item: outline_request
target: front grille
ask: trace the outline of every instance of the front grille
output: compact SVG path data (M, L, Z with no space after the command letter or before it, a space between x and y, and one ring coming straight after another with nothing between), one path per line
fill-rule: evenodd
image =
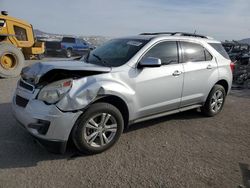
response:
M21 80L20 79L19 85L24 88L30 91L33 91L34 87L33 86L28 84Z
M16 96L16 103L17 105L25 108L27 105L29 101L29 100L17 95Z

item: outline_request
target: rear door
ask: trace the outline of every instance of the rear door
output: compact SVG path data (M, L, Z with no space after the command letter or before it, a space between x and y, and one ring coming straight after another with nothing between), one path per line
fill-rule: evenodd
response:
M181 61L183 65L184 69L184 79L182 99L181 103L181 107L204 102L212 86L218 79L218 72L216 60L207 49L198 43L182 41L180 43L182 54L182 59Z

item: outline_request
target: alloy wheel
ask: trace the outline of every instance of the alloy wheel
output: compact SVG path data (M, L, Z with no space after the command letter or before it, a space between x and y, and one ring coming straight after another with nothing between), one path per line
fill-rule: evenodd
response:
M116 120L111 114L107 113L101 113L91 117L87 122L84 128L83 135L84 138L89 145L93 147L102 147L106 145L111 142L114 138L116 134L117 130L117 122Z
M224 98L222 91L218 90L214 93L214 94L212 98L211 102L210 106L211 104L211 110L215 113L217 113L221 108L223 104Z

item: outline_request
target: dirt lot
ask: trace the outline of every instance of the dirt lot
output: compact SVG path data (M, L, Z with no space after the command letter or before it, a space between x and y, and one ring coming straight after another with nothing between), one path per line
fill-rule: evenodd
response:
M0 79L0 187L111 187L223 187L227 188L240 186L245 187L250 179L250 101L250 91L234 91L228 96L223 112L213 118L206 118L195 111L191 111L133 125L121 138L115 146L106 152L92 156L79 155L75 149L70 147L65 155L51 154L34 142L32 138L18 126L11 113L11 98L17 79Z

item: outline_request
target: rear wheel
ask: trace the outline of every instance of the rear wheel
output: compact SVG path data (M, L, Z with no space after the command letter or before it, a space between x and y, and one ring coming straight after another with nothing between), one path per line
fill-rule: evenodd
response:
M211 117L217 115L222 109L225 101L226 93L224 87L220 85L215 85L211 91L210 92L208 96L204 106L201 108L201 112L205 115Z
M122 116L120 112L117 108L110 104L106 103L96 103L91 106L78 120L74 128L73 127L72 137L73 141L78 149L80 151L84 153L90 154L94 154L102 152L108 149L116 143L121 135L123 131L124 126L124 122Z
M67 49L66 52L66 56L67 58L71 58L72 56L72 50L71 49Z
M8 78L13 77L19 76L24 65L24 57L22 53L19 49L12 45L7 43L1 43L0 46L0 77Z

